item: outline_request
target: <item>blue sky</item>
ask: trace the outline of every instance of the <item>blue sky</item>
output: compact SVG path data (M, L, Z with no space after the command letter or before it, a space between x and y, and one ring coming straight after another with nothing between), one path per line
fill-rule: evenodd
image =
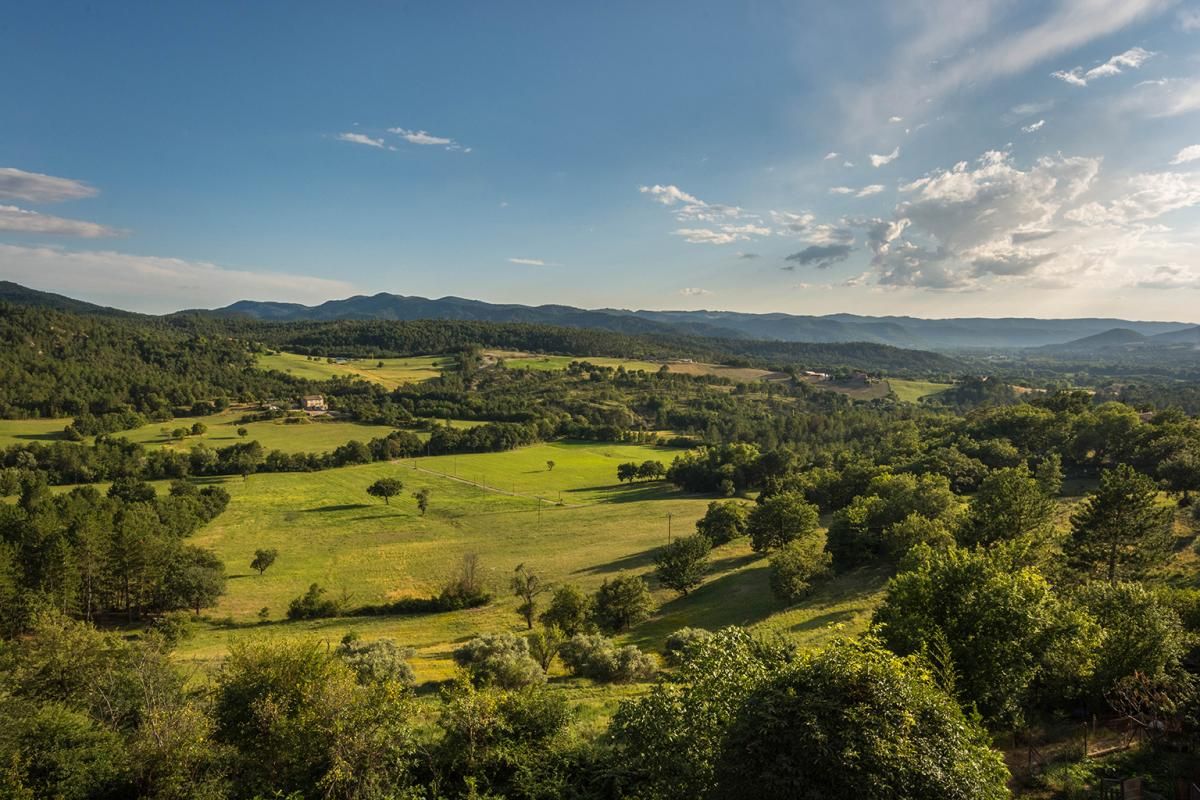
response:
M0 278L147 312L220 305L242 298L315 302L356 293L451 294L493 301L627 307L946 316L1115 316L1200 321L1200 3L1165 0L897 0L885 3L298 3L20 3L5 10L0 65L8 77L0 134Z

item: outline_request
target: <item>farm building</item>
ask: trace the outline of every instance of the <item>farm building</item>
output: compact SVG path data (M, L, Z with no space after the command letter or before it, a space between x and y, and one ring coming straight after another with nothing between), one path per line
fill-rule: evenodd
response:
M302 408L306 411L327 411L327 406L323 395L310 395L302 397Z

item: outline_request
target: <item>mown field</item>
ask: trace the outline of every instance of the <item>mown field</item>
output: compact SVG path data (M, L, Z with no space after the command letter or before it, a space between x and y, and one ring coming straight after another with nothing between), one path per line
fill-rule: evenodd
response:
M376 382L390 389L404 384L422 381L439 376L443 370L457 364L453 355L433 355L402 358L366 359L352 359L342 363L328 363L325 359L311 360L303 355L281 352L269 355L260 355L257 362L260 368L285 372L300 378L316 380L326 380L334 377L353 376Z
M910 380L889 378L886 382L890 387L891 391L895 393L898 399L905 402L919 402L922 398L934 395L951 388L952 384L915 380Z
M687 625L713 629L730 624L762 624L769 630L819 641L840 630L857 631L864 627L886 576L878 572L852 573L826 584L801 606L783 610L769 591L766 560L753 553L745 540L716 549L705 584L684 598L658 587L653 577L653 554L669 535L689 535L711 498L684 495L662 483L619 485L614 476L619 462L656 459L668 464L677 451L643 446L558 442L502 453L435 457L302 474L264 474L221 481L233 497L229 510L196 536L194 543L211 548L225 561L229 579L227 593L181 649L181 658L211 663L222 658L230 643L247 636L315 637L335 642L351 628L366 638L386 636L417 649L415 664L419 682L442 680L454 674L449 652L458 644L479 633L524 630L506 585L513 569L522 562L552 583L570 582L592 591L606 578L625 572L646 576L659 608L653 617L621 638L658 651L669 633ZM487 607L450 613L339 618L301 622L285 621L287 604L315 581L351 606L436 594L467 552L478 554L496 596ZM404 481L404 492L387 505L365 494L367 485L383 475ZM256 548L277 548L278 562L261 577L248 567ZM410 493L422 487L433 492L427 516L419 515ZM264 607L269 622L257 622Z

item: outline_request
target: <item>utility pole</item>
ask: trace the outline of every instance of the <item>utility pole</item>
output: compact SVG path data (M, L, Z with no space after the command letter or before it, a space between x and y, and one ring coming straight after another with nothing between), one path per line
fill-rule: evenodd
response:
M667 512L668 530L668 544L670 544L672 540L671 532L672 514L673 513Z

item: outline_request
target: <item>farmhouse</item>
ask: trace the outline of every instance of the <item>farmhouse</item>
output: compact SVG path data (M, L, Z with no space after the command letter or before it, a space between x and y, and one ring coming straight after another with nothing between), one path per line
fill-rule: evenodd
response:
M306 411L318 411L322 412L327 410L327 406L323 395L310 395L302 397L302 408Z

